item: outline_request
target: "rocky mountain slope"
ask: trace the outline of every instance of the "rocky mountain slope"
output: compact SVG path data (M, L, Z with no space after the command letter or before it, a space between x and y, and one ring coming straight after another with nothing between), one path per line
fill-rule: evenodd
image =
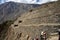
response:
M12 24L9 28L7 32L7 35L4 40L33 40L37 38L40 40L41 32L44 31L46 32L47 35L48 33L47 38L48 38L51 33L54 33L58 31L58 28L60 28L60 25L58 25L57 26L57 22L59 24L60 23L59 19L60 21L60 0L59 1L50 3L47 3L42 5L38 8L31 10L30 11L25 13L26 14L20 15L22 16L18 18L14 23L15 24ZM55 23L56 25L53 24ZM53 25L51 25L52 23ZM42 25L41 26L41 24L42 24ZM48 25L45 25L46 24Z
M50 3L43 5L35 10L36 11L30 12L29 12L26 14L22 15L22 17L20 18L22 21L21 25L22 23L26 25L30 24L28 25L32 24L36 24L47 23L60 23L60 3L59 5L60 2L55 3L57 2L53 3Z
M7 20L13 20L20 16L22 14L26 12L29 12L27 11L33 8L38 7L40 5L36 5L30 4L32 5L29 4L17 3L10 1L12 2L7 2L3 4L0 5L0 23Z

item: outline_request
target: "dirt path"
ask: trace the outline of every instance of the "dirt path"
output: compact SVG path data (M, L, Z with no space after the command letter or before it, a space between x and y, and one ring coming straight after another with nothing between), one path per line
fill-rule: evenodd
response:
M21 23L21 26L31 26L32 25L36 26L45 25L43 26L50 25L56 25L54 26L59 25L60 25L60 23L43 23L39 24L31 24L25 25L27 24L23 25Z

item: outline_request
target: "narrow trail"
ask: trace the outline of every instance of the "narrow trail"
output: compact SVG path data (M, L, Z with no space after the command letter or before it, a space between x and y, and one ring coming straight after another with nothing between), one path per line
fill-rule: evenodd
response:
M44 26L48 25L55 26L60 25L60 23L43 23L39 24L26 24L22 25L21 23L21 26L37 26L44 25Z

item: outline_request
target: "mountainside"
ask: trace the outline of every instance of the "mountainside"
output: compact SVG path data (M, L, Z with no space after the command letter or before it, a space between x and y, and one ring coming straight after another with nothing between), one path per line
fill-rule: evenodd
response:
M13 20L20 16L22 14L26 12L29 12L27 11L33 8L40 6L38 5L33 5L20 3L16 3L11 1L12 2L7 2L3 4L0 5L0 23L7 20Z
M41 37L41 32L43 31L43 32L46 32L47 36L48 39L50 35L51 35L51 33L57 33L57 32L60 27L59 23L60 23L59 19L60 20L60 0L56 2L47 3L40 6L40 7L29 11L30 11L25 13L26 13L20 16L14 23L14 24L13 24L9 27L6 38L4 40L35 40L37 38L40 40ZM56 23L54 24L54 23ZM56 25L55 25L56 24ZM53 35L54 35L54 34Z
M50 3L43 5L36 9L35 8L33 12L29 12L25 14L23 14L20 18L22 21L21 25L22 24L28 25L32 24L30 25L35 24L48 23L60 23L60 3L59 5L60 2L56 2L58 3L54 2L54 3Z

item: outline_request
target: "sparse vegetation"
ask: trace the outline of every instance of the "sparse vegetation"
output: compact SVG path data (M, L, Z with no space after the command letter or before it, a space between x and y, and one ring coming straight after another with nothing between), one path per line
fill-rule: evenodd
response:
M0 40L4 40L4 38L5 38L7 34L5 33L7 32L9 27L14 21L10 20L8 21L6 21L1 24L0 25Z

